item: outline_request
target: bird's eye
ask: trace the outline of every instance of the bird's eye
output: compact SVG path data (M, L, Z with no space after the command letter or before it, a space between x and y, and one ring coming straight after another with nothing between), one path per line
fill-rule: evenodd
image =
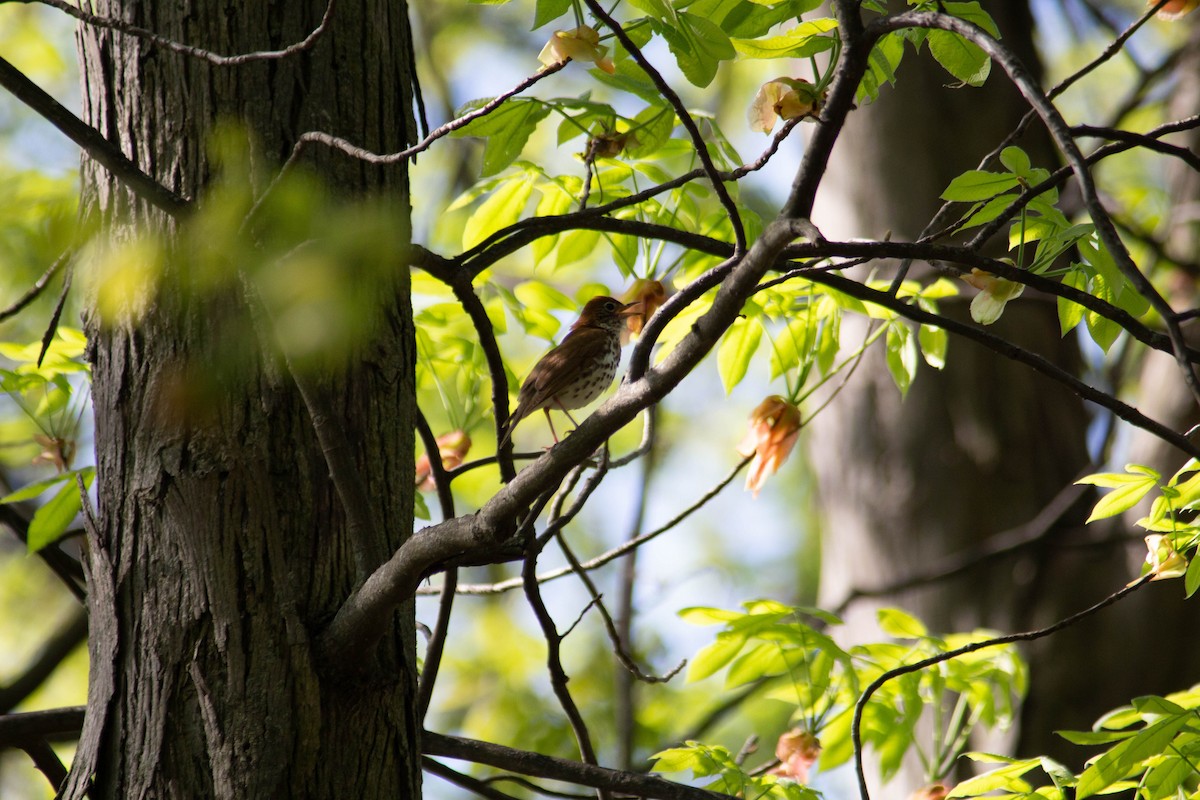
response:
M605 309L608 311L613 311L617 309L617 305L614 301L610 301L605 304Z

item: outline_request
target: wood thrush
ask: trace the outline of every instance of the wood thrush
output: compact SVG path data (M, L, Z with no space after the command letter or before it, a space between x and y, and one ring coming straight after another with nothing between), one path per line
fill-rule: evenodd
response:
M609 296L596 296L586 303L579 318L572 326L562 342L543 356L535 365L521 387L516 408L507 421L505 434L499 445L502 449L509 441L516 426L522 419L539 409L544 411L555 442L559 441L549 414L551 409L561 410L577 426L569 411L587 405L597 399L612 383L620 359L621 333L625 326L625 317L638 312L637 303L624 304Z

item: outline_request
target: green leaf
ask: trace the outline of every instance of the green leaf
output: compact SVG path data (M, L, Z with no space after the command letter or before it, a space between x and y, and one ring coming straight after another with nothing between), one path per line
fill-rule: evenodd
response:
M717 356L719 372L727 394L740 383L745 376L752 358L761 340L762 334L761 324L756 320L739 317L725 334L719 346Z
M1028 155L1021 148L1014 146L1008 146L1003 149L999 157L1000 162L1013 173L1019 176L1024 177L1028 175L1031 169L1031 162Z
M889 372L902 395L906 394L916 373L918 361L915 338L906 324L898 321L889 324L886 339L886 359Z
M805 22L777 36L762 38L733 38L732 43L738 54L746 58L757 59L796 58L806 58L831 49L835 46L835 40L826 34L837 27L836 19L822 19Z
M1081 800L1100 793L1128 775L1139 762L1154 755L1164 753L1168 745L1179 731L1189 721L1190 713L1170 716L1149 725L1131 738L1119 743L1096 759L1080 776L1075 797Z
M926 627L920 620L904 611L896 608L882 608L877 611L877 621L880 628L886 635L898 638L914 639L926 637L928 632Z
M1061 332L1064 336L1081 322L1086 311L1085 307L1061 296L1056 299ZM1087 290L1088 277L1084 269L1075 264L1062 278L1062 284L1082 291Z
M414 518L427 521L431 520L431 514L427 504L424 498L420 492L414 492Z
M991 60L983 50L957 33L941 30L929 30L927 38L931 53L941 66L961 82L973 86L981 86L990 74Z
M1154 695L1140 696L1133 699L1132 705L1139 714L1146 715L1165 715L1186 713L1187 709L1163 697Z
M679 617L693 624L706 625L727 623L746 616L741 612L711 607L687 607L678 612Z
M32 499L39 496L48 489L72 477L72 473L64 473L31 483L1 498L0 504L15 503Z
M571 7L571 0L536 0L535 17L532 29L536 29L558 18L567 13Z
M540 121L550 114L550 109L540 102L518 98L508 100L492 113L477 119L452 134L457 137L473 136L486 138L480 177L492 176L509 166L518 158L526 143ZM485 99L473 101L463 106L456 114L460 116L489 102Z
M941 196L943 200L961 202L974 202L988 199L1018 187L1019 183L1017 176L1007 173L997 173L981 170L969 170L954 178Z
M886 84L895 85L895 72L904 55L904 38L902 32L893 32L881 38L872 49L868 59L869 68L864 74L855 96L860 103L870 102L876 99L882 86Z
M688 665L687 679L689 683L701 680L712 675L730 663L738 654L747 642L744 634L728 631L723 631L717 634L715 641L700 650Z
M1021 779L1023 775L1040 765L1040 760L1036 758L1021 760L1012 760L997 756L979 757L979 754L969 754L974 760L999 760L1007 762L1001 767L967 779L957 784L947 796L948 798L975 797L999 790L1011 792L1028 793L1031 789L1029 783Z
M1096 520L1111 517L1127 511L1144 498L1146 494L1156 487L1161 476L1156 473L1149 475L1143 473L1128 474L1136 465L1127 465L1127 474L1112 473L1102 473L1087 476L1075 482L1079 484L1089 484L1113 490L1098 501L1087 521L1089 523Z
M922 324L919 329L919 341L924 359L932 368L940 370L945 366L945 358L948 347L948 334L944 329L934 326Z
M27 544L28 552L34 553L59 540L67 531L71 523L81 510L82 504L81 493L74 476L81 474L85 488L90 488L94 478L94 468L86 468L75 472L64 473L64 477L68 479L54 496L36 511L29 524Z
M1090 336L1106 354L1112 345L1124 330L1118 323L1089 309L1084 310L1084 319ZM1090 293L1099 298L1113 304L1117 299L1106 276L1099 273L1091 277Z
M533 190L533 184L525 174L516 174L506 181L481 204L471 215L464 226L463 237L463 248L468 249L486 240L490 235L516 222L522 215Z
M1193 554L1189 562L1187 570L1185 574L1185 596L1190 598L1200 587L1200 555Z

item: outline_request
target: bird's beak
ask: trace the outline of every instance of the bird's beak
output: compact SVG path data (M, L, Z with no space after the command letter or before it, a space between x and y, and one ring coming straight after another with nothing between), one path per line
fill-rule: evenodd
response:
M616 313L618 317L630 317L642 313L643 305L641 301L636 301L624 305L622 309Z

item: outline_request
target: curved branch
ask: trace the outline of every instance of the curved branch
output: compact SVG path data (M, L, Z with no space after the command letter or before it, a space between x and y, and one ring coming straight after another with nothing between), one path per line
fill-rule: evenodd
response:
M252 62L282 59L311 49L325 32L332 19L336 0L329 0L320 23L302 40L279 50L260 51L230 56L219 55L203 48L182 44L149 30L112 17L105 17L85 11L63 0L35 0L40 3L57 9L87 25L107 29L146 40L167 50L200 59L216 66L234 66Z
M805 273L805 277L814 282L829 286L858 299L886 308L905 318L924 324L934 325L982 345L1009 359L1025 364L1070 389L1080 397L1106 409L1127 422L1145 430L1194 458L1200 458L1200 448L1182 435L1116 398L1091 386L1040 355L1023 349L1005 339L976 327L932 313L841 276L825 273Z
M734 800L730 796L671 782L656 776L616 770L565 760L491 743L434 733L427 730L422 732L423 752L429 756L438 756L482 764L521 774L601 789L653 800Z
M97 130L72 113L30 80L5 59L0 58L0 85L78 145L94 160L103 166L137 196L176 219L185 215L192 207L191 201L177 194L147 174L121 151L120 147L108 140Z
M38 298L54 276L58 274L69 261L74 252L71 248L62 253L23 295L6 308L0 310L0 323L16 315Z

